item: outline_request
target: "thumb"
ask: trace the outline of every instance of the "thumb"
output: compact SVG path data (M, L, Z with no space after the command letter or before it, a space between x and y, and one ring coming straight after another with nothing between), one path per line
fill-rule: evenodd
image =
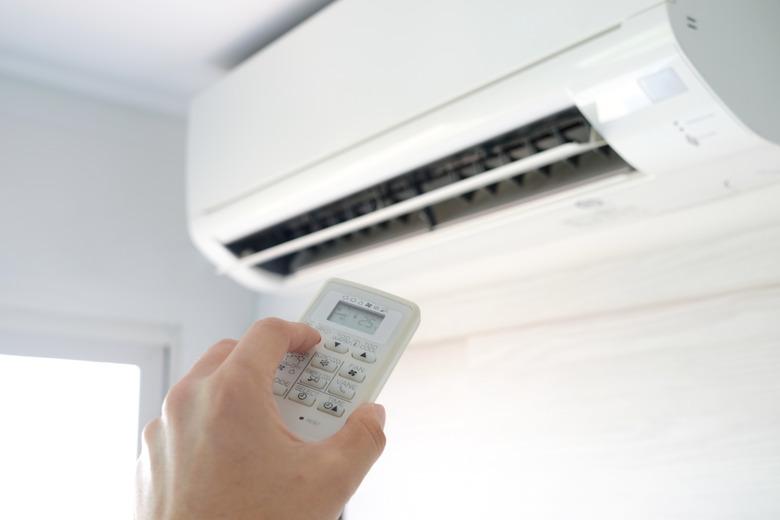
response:
M343 456L339 458L343 461L342 473L356 488L382 453L386 443L386 439L383 430L385 422L385 410L383 406L376 404L364 404L355 410L348 418L341 430L331 437L326 443L329 449L334 449Z

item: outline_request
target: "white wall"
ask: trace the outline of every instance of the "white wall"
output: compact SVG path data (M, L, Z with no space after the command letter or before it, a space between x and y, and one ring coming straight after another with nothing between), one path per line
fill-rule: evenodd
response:
M483 334L435 344L417 344L405 354L381 398L388 409L388 448L352 501L347 520L423 519L666 520L771 520L780 518L780 331L777 321L780 304L780 287L708 299Z
M224 336L239 336L252 319L255 296L230 281L215 276L213 268L195 251L187 236L184 200L185 164L185 121L114 105L0 77L0 310L12 314L21 310L87 316L118 323L168 327L178 335L180 348L174 353L173 377L182 373L207 346Z
M420 341L410 346L379 399L388 407L388 449L351 502L348 519L485 518L635 520L675 519L704 520L744 518L768 520L780 517L780 255L780 221L776 190L685 212L531 251L517 267L517 277L494 283L422 299L423 313L430 317ZM727 222L752 207L755 219L736 227ZM552 268L533 267L543 257ZM775 219L765 211L773 206Z

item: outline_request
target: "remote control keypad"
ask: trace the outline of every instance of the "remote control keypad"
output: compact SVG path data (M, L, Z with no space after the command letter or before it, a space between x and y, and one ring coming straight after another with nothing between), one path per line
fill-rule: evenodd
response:
M331 329L321 328L322 339L317 347L323 347L323 350L316 349L313 354L290 353L279 366L273 387L274 394L281 397L287 393L286 399L308 407L315 405L318 411L335 417L341 417L345 412L347 403L354 398L361 383L365 381L367 367L376 361L376 345L368 344L341 333L333 337ZM353 360L345 362L344 355L349 355Z

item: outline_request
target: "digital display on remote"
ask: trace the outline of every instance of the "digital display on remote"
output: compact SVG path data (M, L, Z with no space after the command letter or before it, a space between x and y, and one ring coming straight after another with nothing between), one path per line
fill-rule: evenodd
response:
M335 307L327 319L332 322L336 323L357 331L370 334L374 334L383 320L384 316L366 309L341 301Z

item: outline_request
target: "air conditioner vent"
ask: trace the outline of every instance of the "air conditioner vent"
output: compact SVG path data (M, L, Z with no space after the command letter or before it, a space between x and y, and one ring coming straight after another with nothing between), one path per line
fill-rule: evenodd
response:
M613 173L624 173L631 168L592 132L590 125L575 107L472 146L380 183L241 238L225 245L242 263L281 275L289 275L308 265L407 236L426 232L469 216L520 202L547 192Z

